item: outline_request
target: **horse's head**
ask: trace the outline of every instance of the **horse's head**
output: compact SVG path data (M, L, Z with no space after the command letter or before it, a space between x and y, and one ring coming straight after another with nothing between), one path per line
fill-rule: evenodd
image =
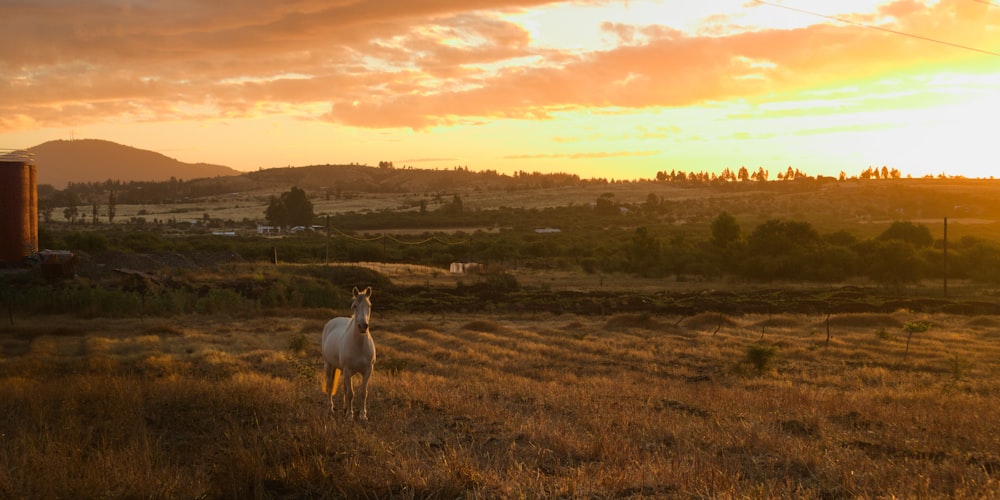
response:
M354 298L351 306L355 322L358 328L358 333L363 334L368 333L371 310L371 305L370 298L372 294L372 287L367 287L364 291L360 291L355 286L353 293Z

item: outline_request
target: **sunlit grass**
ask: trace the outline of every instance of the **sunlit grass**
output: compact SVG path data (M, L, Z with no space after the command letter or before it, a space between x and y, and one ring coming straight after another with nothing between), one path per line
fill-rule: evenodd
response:
M712 313L684 318L650 315L599 317L542 314L501 316L393 314L372 325L380 356L370 388L368 424L350 423L330 414L320 382L319 336L323 321L314 317L232 318L194 315L170 320L33 318L30 324L0 327L0 464L0 496L7 497L760 497L830 498L899 497L985 498L1000 492L1000 441L993 416L1000 414L1000 349L997 318L900 313L822 316L782 315L722 316ZM913 336L907 353L905 324L921 320L934 326ZM756 348L768 353L762 370L748 354Z

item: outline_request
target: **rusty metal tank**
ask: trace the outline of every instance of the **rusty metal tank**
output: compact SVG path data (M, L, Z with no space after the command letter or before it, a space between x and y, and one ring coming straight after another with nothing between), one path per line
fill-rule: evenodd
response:
M26 257L32 256L38 252L38 223L37 172L32 155L24 151L0 150L0 265L10 265L22 263Z

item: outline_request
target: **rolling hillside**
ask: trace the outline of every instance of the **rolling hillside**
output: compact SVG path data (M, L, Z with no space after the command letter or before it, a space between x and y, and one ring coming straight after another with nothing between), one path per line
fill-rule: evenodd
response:
M185 163L155 152L131 147L104 140L85 139L81 140L60 140L50 141L28 149L35 155L39 184L50 184L59 189L63 188L70 182L99 182L107 180L134 181L166 181L174 178L187 180L196 178L239 175L239 172L229 167L202 163Z

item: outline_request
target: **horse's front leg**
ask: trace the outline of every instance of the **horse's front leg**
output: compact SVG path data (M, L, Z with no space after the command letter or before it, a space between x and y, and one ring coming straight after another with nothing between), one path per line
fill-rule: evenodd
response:
M367 392L368 394L367 386L373 370L370 366L363 374L363 379L359 389L360 393L361 407L359 420L363 421L367 421Z
M345 415L348 420L353 420L354 413L353 410L353 404L354 392L352 382L353 372L344 369L343 376L343 387L344 393Z

